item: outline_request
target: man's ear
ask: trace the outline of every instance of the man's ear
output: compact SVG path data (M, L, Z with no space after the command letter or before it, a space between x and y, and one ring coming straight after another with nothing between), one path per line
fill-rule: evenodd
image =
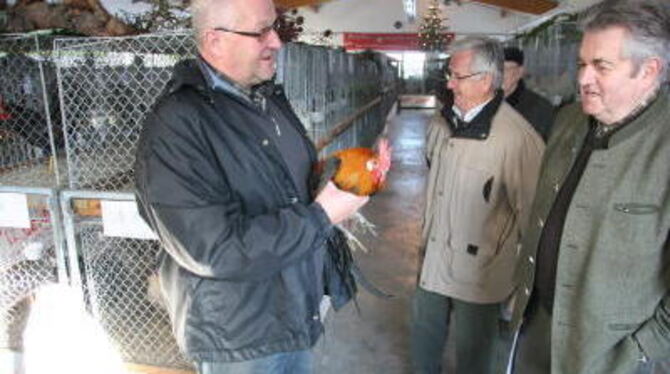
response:
M663 64L660 58L656 57L646 59L642 64L639 73L642 78L647 79L653 82L659 79L658 78L661 73Z
M223 49L216 46L221 43L224 36L222 32L218 32L215 30L206 30L202 36L202 44L203 48L207 51L207 54L215 56Z

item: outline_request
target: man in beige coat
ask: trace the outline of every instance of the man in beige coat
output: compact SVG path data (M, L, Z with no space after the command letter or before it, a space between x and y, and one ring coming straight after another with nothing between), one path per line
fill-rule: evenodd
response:
M560 112L547 148L528 230L523 242L516 277L519 284L514 311L513 325L517 327L523 318L515 362L514 374L630 374L652 373L654 362L670 357L670 99L668 93L668 72L670 60L670 2L666 0L606 0L586 14L580 51L578 80L581 102Z
M481 374L504 371L504 363L499 361L502 306L513 291L512 274L515 266L517 247L533 196L544 145L540 137L526 120L503 100L502 84L503 64L502 48L498 42L485 38L466 38L452 44L447 86L453 93L453 103L448 103L433 117L428 134L427 152L430 168L424 223L425 257L418 287L412 304L411 351L414 373L440 373L442 357L449 327L454 336L457 365L456 373Z

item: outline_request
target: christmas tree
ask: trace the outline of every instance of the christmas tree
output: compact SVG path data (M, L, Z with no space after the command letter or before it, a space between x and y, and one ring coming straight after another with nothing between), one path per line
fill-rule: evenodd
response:
M448 28L442 24L445 20L442 16L437 0L433 0L423 17L423 20L419 32L419 40L420 48L427 51L441 51L445 48L446 37L445 33Z

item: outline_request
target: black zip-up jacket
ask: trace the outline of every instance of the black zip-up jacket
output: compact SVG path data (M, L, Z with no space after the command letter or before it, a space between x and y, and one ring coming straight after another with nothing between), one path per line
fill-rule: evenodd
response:
M289 170L276 147L266 139L262 126L272 126L271 118L253 103L233 93L209 88L196 62L190 59L178 65L170 82L145 122L136 156L136 191L140 213L158 235L164 248L159 260L159 275L178 343L191 359L198 361L236 361L253 359L275 353L305 349L314 345L323 330L319 314L319 305L324 292L324 281L336 309L348 301L354 291L343 286L325 246L335 231L320 205L311 201L301 201ZM265 98L273 100L296 127L310 152L310 160L316 161L316 151L281 90L277 87Z

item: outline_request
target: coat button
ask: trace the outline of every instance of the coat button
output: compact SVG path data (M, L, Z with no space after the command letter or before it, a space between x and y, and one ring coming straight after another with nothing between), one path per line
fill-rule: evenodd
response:
M269 140L267 139L263 139L262 141L262 145L264 146L268 146L269 144Z
M544 226L544 221L542 219L538 219L538 227L543 228Z
M530 294L530 290L528 288L524 288L524 292L526 296L529 296Z
M556 182L553 186L553 188L554 192L558 192L560 188L560 185L557 183Z
M431 242L435 242L436 240L437 239L433 236L431 236L430 239Z
M529 256L528 259L531 264L534 264L535 262L534 258L531 256Z
M296 204L298 202L298 198L296 197L291 197L290 199L290 203L292 204Z

